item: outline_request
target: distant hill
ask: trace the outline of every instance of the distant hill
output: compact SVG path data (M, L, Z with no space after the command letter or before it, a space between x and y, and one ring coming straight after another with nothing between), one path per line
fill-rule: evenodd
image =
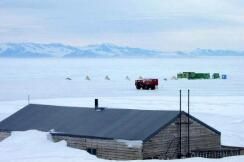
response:
M24 57L22 58L29 57L62 57L68 54L73 53L78 50L76 47L69 46L60 44L48 44L28 43L7 43L5 44L0 44L0 57L17 57L19 58Z
M115 44L103 44L91 45L83 47L79 47L66 45L55 43L50 44L30 43L7 43L3 44L0 44L0 57L21 58L43 58L48 57L71 58L113 58L133 57L138 58L143 57L147 58L156 57L180 57L215 56L244 56L244 51L220 50L202 49L198 49L188 52L183 51L169 52L165 52L154 50L145 49L114 45Z
M17 58L24 57L22 58L31 57L35 58L38 57L54 57L75 58L79 57L84 58L89 58L114 57L159 57L164 54L160 51L150 50L138 48L124 47L111 44L107 44L91 45L83 47L79 47L71 46L60 44L49 44L27 43L7 43L5 44L0 44L0 57L19 57Z
M244 56L244 51L240 51L228 50L220 50L204 49L198 49L200 48L196 49L190 52L178 52L179 55L186 56Z
M127 47L119 46L112 44L101 44L97 45L90 45L85 47L79 48L80 49L72 53L66 55L63 57L159 57L164 54L160 51L150 50L146 49L136 48Z

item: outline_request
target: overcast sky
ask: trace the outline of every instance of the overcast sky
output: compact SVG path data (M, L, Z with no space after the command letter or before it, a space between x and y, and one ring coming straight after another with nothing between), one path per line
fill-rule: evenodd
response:
M0 0L0 42L32 42L49 43L58 42L73 45L78 45L82 46L88 44L107 43L164 50L164 51L175 50L188 50L198 48L231 49L244 50L244 0L61 0Z

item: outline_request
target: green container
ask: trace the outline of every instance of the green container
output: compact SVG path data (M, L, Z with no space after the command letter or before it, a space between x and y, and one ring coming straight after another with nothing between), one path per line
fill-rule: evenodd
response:
M188 72L182 72L184 73L179 73L177 74L177 78L180 79L185 78L190 80L199 79L210 79L210 73L202 73Z
M196 79L210 79L210 74L208 73L196 73L195 78Z
M183 72L183 78L192 79L195 77L195 72Z
M178 79L182 79L183 78L183 74L182 73L178 73L177 76Z

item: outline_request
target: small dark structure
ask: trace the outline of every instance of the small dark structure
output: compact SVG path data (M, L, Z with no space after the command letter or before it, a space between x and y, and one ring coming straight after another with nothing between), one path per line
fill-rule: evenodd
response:
M226 74L222 74L222 79L227 79L227 75Z
M213 79L220 79L220 74L218 73L214 73L212 76Z
M154 158L163 159L172 159L180 157L195 156L203 155L200 151L221 151L222 149L220 138L220 132L211 127L194 117L189 115L185 112L173 111L145 110L123 109L118 109L102 108L98 106L98 99L95 103L95 108L84 108L44 105L30 104L4 120L0 124L0 141L10 135L12 131L24 131L33 129L51 133L54 141L66 140L68 146L84 150L101 158L108 159L130 160L137 159L150 159ZM239 148L239 150L230 155L235 155L241 153Z

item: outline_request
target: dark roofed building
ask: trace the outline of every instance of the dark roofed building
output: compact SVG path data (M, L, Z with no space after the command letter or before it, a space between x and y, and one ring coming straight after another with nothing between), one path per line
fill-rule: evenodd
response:
M175 158L180 154L185 156L189 153L188 144L191 152L198 150L213 150L220 149L220 132L191 116L188 123L188 114L184 112L174 111L148 110L121 109L101 108L88 108L68 107L31 104L30 104L4 120L0 124L0 140L6 138L13 131L24 131L33 129L51 133L53 137L54 141L67 140L68 146L85 150L92 154L94 154L101 158L126 160L158 158L169 159ZM190 138L188 138L188 124L190 125Z
M36 105L32 104L25 107L18 112L14 114L0 123L0 129L8 131L24 131L34 129L47 132L53 129L56 132L74 136L78 136L98 138L113 139L138 140L145 140L161 128L177 117L179 113L178 111L158 111L144 110L122 109L103 109L102 112L100 108L97 112L94 108L60 107L62 106Z

